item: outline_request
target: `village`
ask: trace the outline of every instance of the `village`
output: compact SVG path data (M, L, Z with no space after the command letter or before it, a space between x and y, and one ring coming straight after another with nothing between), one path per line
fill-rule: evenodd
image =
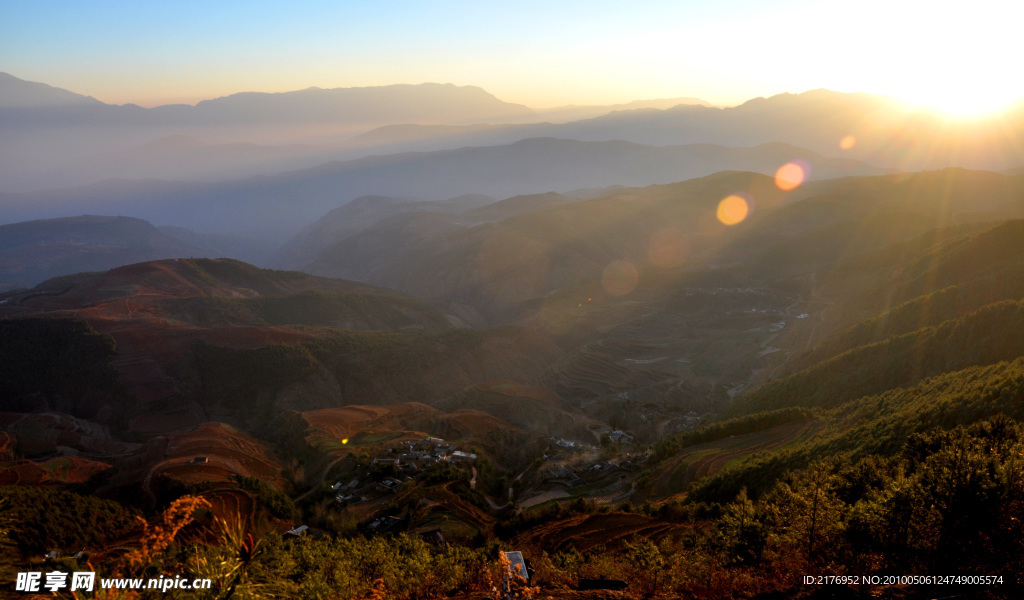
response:
M547 450L524 471L513 476L499 495L492 486L488 497L482 485L478 489L477 454L459 448L457 444L435 437L401 441L395 445L380 449L378 456L370 456L359 471L335 482L328 487L336 507L344 511L356 507L360 513L374 513L402 490L418 482L426 485L461 477L491 512L526 509L548 501L587 496L600 503L620 502L628 498L633 489L631 474L640 472L647 457L645 453L630 454L635 437L625 431L609 429L601 432L601 445L565 438L550 438ZM405 522L392 514L368 522L365 533L372 534L403 530Z
M335 494L335 501L343 506L359 504L396 492L403 484L423 477L430 467L442 464L468 466L470 471L475 471L471 464L477 460L477 454L458 450L456 445L435 437L426 437L421 440L415 441L406 440L399 445L387 449L386 457L376 457L371 459L368 471L364 474L362 479L354 478L346 482L338 481L330 487Z

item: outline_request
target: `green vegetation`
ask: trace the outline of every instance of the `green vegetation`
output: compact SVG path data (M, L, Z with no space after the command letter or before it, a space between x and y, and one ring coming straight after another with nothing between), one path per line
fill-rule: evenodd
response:
M6 503L5 511L9 526L9 538L23 555L40 556L52 550L72 553L84 549L95 551L139 531L138 513L109 500L39 487L21 486L2 486L0 490L0 500Z
M232 594L237 597L314 599L331 598L353 599L366 598L372 589L382 590L388 599L407 600L443 597L453 591L470 589L487 590L494 559L486 553L459 547L438 551L419 539L402 536L369 539L304 539L286 541L275 535L268 535L254 543L252 551L240 553L239 547L224 543L204 548L195 556L182 555L182 564L198 576L213 579L213 589L204 592L172 593L167 597L213 599Z
M271 487L257 478L234 474L229 477L244 490L252 495L259 505L266 508L273 516L293 522L299 514L291 499L283 493Z
M880 572L893 567L904 573L921 573L953 568L960 573L1001 573L1015 579L1021 574L1010 557L1022 551L1020 532L1022 464L1019 426L1011 420L1001 416L965 428L935 429L909 436L898 453L886 459L871 455L852 462L845 457L820 460L784 475L754 505L743 490L727 506L719 524L724 540L741 563L781 559L785 548L807 562Z
M115 341L109 336L99 334L83 321L73 319L27 318L0 321L0 396L4 403L4 410L16 412L34 412L41 409L64 412L83 417L92 417L102 404L113 400L119 403L124 402L125 394L117 378L117 374L111 363L116 351Z
M724 500L735 496L744 486L755 496L768 488L787 471L803 467L821 457L840 457L849 462L872 456L891 456L899 452L910 436L923 433L937 427L947 430L992 418L1006 417L1016 421L1024 420L1024 356L1014 361L949 373L927 380L912 388L892 390L847 403L825 414L825 426L809 439L784 450L755 457L698 483L690 492L694 500Z

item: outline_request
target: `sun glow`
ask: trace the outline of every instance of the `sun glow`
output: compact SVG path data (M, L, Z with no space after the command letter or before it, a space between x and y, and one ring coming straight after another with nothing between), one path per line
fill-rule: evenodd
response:
M1024 102L1024 91L1014 89L1015 81L999 82L998 77L994 76L984 81L974 81L977 77L971 77L967 80L960 80L940 86L922 85L920 89L898 93L898 96L914 104L943 113L950 117L959 118L984 116L1000 112L1018 103ZM1015 79L1003 73L1002 78Z
M855 60L856 54L844 56L837 69L856 91L866 91L890 96L956 118L984 116L1004 110L1024 100L1024 80L1014 75L1012 58L1019 55L1017 24L1024 15L1024 6L999 0L979 0L970 4L955 7L917 0L895 3L878 0L868 0L849 25L869 34L850 38L843 52L861 53L861 60ZM837 82L835 89L844 87Z

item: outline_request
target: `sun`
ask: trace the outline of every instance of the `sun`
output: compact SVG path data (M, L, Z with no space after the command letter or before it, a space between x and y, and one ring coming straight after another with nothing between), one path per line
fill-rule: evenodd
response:
M991 116L1024 102L1024 90L1014 89L1015 82L1007 82L1003 86L998 82L988 81L981 85L972 85L966 82L961 86L936 86L922 85L921 89L895 94L909 102L942 113L951 118L971 118Z
M955 56L936 56L917 64L915 69L904 78L888 77L883 94L898 98L909 103L942 113L951 118L970 118L990 116L1024 104L1024 81L1008 72L1004 61L993 59L983 54L972 54L965 49Z
M1023 16L1024 12L1008 3L991 4L985 0L978 0L978 6L966 7L964 11L942 11L921 5L912 17L908 15L901 23L906 31L900 40L888 47L890 64L881 77L890 88L892 95L957 118L989 116L1020 104L1024 99L1024 80L1017 76L1013 58L1020 53L1014 45L1017 35L1009 28Z
M957 4L918 0L862 0L853 11L847 3L809 2L789 5L761 27L774 32L791 31L801 33L780 41L775 47L786 51L784 55L770 53L771 64L757 66L777 79L796 80L813 73L813 84L788 86L794 89L826 88L846 92L864 92L893 98L945 114L951 118L985 117L1019 105L1024 99L1024 78L1018 77L1019 24L1024 17L1024 4L1002 0L979 0Z

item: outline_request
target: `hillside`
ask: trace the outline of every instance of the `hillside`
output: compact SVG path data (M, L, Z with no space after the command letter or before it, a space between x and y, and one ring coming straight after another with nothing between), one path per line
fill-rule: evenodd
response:
M774 187L768 177L745 173L727 172L683 183L624 190L598 199L552 206L542 201L535 210L506 218L494 224L463 225L446 220L428 228L426 215L381 222L375 227L345 239L328 248L306 267L310 272L369 281L426 297L445 297L469 304L494 317L520 304L543 297L555 290L587 279L599 277L606 265L617 258L641 263L646 258L649 236L673 223L680 236L693 238L698 245L725 229L708 222L707 215L723 196L748 189L766 209L786 197Z
M200 415L204 412L179 395L194 384L183 384L177 364L195 351L196 345L211 344L228 348L253 350L276 344L290 345L315 339L322 328L343 327L351 330L408 329L416 331L438 331L451 327L446 317L433 306L398 294L362 284L313 277L302 273L264 270L232 260L179 259L130 265L102 273L83 274L50 280L33 289L4 296L0 314L7 316L41 315L84 320L90 329L110 337L118 352L110 358L120 381L139 402L129 413L100 411L106 418L123 420L153 411L155 404L166 407L168 402L177 407L162 409L174 414ZM13 326L23 321L16 318L6 322Z
M556 290L600 277L606 265L617 259L656 269L703 262L738 263L758 282L818 273L821 288L843 285L851 280L838 270L845 259L947 227L1024 215L1021 180L996 174L953 169L909 175L849 178L807 183L788 193L779 191L768 177L737 173L722 173L677 184L620 189L595 199L569 202L546 196L515 197L454 218L419 212L383 220L326 248L304 268L318 274L367 281L422 296L456 299L490 316L499 318ZM713 208L723 197L737 193L755 200L755 209L745 222L731 229L714 221ZM510 215L491 224L475 224L471 218ZM977 190L984 192L984 202L976 199ZM654 253L654 239L658 247L665 256Z
M848 401L894 388L909 387L927 378L975 365L986 365L1013 359L1024 354L1024 346L1015 342L1024 323L1024 304L1012 301L1004 301L986 306L961 318L854 348L792 375L769 383L741 399L736 409L747 413L796 405L810 407L836 407Z
M491 198L480 195L467 195L443 201L428 202L411 199L374 196L363 196L332 210L288 240L276 253L274 260L277 265L286 268L299 268L308 263L327 247L341 240L366 230L381 222L392 218L417 212L426 212L453 216L495 201Z

